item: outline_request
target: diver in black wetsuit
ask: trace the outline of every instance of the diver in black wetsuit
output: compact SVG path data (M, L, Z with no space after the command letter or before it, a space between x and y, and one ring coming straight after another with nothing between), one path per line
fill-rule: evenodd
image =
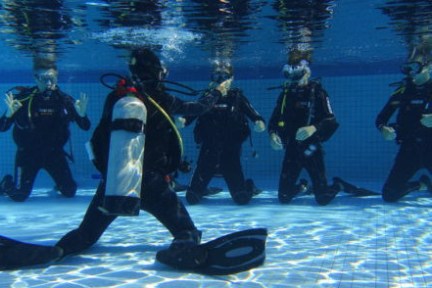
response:
M200 145L199 159L188 189L186 193L186 198L189 204L197 204L206 193L206 189L212 178L216 175L222 175L228 186L229 191L234 202L240 205L247 204L258 191L251 179L245 180L241 164L241 151L242 145L249 136L251 132L249 126L248 119L254 123L256 132L261 132L265 131L265 122L262 116L256 111L240 89L236 88L230 88L225 96L220 98L212 109L198 117L194 130L194 134L195 142ZM213 71L212 83L218 85L224 81L232 81L233 77L233 70L231 64L224 64L219 66ZM187 119L189 125L194 119Z
M385 202L395 202L412 191L417 190L428 190L432 192L432 187L430 179L427 175L422 175L418 181L409 181L419 169L426 168L430 174L432 167L432 82L430 76L432 65L430 61L427 57L420 55L414 55L403 67L403 71L407 76L390 98L378 115L376 119L376 126L386 141L396 140L400 147L393 166L384 185L382 197ZM388 122L392 116L397 110L396 124L389 124Z
M73 178L68 162L68 156L63 148L70 136L69 126L70 122L76 122L81 129L86 130L90 129L90 122L86 114L87 96L83 93L78 101L60 90L57 84L57 70L52 61L42 58L35 58L34 75L38 86L32 87L19 87L19 94L14 94L9 91L6 95L7 112L0 119L0 131L7 131L13 124L13 138L17 146L15 162L15 175L6 175L0 183L0 191L9 196L12 200L20 202L25 201L31 193L36 176L41 169L45 169L55 181L56 187L64 197L72 197L76 195L77 185Z
M185 102L166 93L165 88L160 82L163 77L163 71L159 58L148 49L133 51L129 67L134 81L124 78L116 89L107 96L101 120L92 138L96 166L101 172L103 176L96 193L79 227L65 235L56 245L63 250L64 255L79 252L93 245L118 215L137 215L140 209L148 212L157 218L170 232L175 237L171 247L180 247L186 245L196 245L200 243L201 233L195 226L184 206L170 186L169 175L178 169L182 154L181 140L170 114L199 115L212 107L222 94L226 94L225 81L196 102ZM138 158L123 162L121 158L130 154ZM112 160L118 155L120 161Z
M338 128L338 124L332 111L327 93L318 81L309 80L311 73L308 60L297 56L290 58L289 63L284 66L283 71L287 81L270 118L269 125L270 142L273 149L280 150L285 149L285 154L279 184L278 198L281 203L289 203L300 191L296 182L302 169L305 168L311 177L313 191L317 203L321 205L327 205L343 187L337 183L328 187L323 156L323 151L321 143L329 139Z

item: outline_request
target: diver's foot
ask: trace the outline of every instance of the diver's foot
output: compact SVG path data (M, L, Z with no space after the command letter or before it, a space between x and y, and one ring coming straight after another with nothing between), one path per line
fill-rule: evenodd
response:
M190 231L183 231L177 234L172 242L170 246L170 249L182 249L199 245L201 242L202 232L199 230L192 230Z
M286 204L290 203L293 197L292 195L279 192L278 195L279 202L282 204Z
M186 191L186 199L189 204L192 205L198 204L201 200L203 196L200 194L189 189L189 190Z
M338 177L334 177L333 180L333 185L337 187L339 191L343 191L347 193L353 194L357 193L358 187L355 186L345 181Z
M421 186L419 190L424 190L422 191L428 190L426 191L432 192L432 183L430 179L427 175L423 174L419 179L420 184Z
M252 179L248 179L246 180L245 181L245 185L246 191L248 191L252 193L252 196L256 196L263 192L264 191L256 187Z
M299 184L297 185L298 193L307 193L309 189L308 185L308 181L305 179L303 178L299 180Z
M223 189L218 187L209 187L204 191L203 196L210 196L215 195L223 191Z
M182 184L176 181L177 180L172 180L170 183L170 185L173 191L178 192L186 191L188 189L188 185Z
M14 184L12 175L8 174L4 176L0 183L0 195L9 194L9 192L13 191L14 189Z

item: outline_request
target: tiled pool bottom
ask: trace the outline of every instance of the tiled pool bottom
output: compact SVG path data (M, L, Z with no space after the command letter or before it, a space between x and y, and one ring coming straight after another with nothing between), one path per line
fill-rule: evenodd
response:
M199 228L204 232L202 241L207 241L220 235L252 227L267 227L269 232L267 247L267 257L265 265L252 271L223 277L215 277L175 271L153 261L157 250L167 246L172 238L156 220L144 212L137 218L117 218L95 247L78 256L72 256L53 266L0 273L0 287L194 287L384 287L430 287L432 280L432 242L430 216L432 197L429 192L413 193L397 204L383 203L379 197L354 198L344 193L340 194L330 205L323 207L316 205L311 195L305 195L296 199L289 205L278 204L275 191L263 191L249 206L236 206L226 191L205 200L201 205L187 207ZM1 234L27 241L48 244L53 244L65 233L79 224L93 190L81 190L75 199L66 199L50 195L41 190L35 192L26 203L13 203L4 197L0 198L0 208ZM184 193L178 194L184 201Z

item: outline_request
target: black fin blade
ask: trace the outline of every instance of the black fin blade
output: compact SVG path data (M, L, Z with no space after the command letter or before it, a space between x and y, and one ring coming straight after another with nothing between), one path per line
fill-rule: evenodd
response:
M34 244L27 243L12 239L4 236L0 236L0 270L8 270L17 269L29 266L47 264L58 259L62 256L62 249L58 247L54 246L49 246Z
M203 244L196 246L177 250L168 248L157 252L156 258L159 262L177 269L184 270L191 270L197 273L212 275L224 275L236 273L249 270L263 264L265 260L265 247L267 235L267 230L264 228L259 228L240 231L226 235Z
M206 243L201 246L205 247L208 252L208 257L205 265L197 268L196 271L203 274L216 275L226 275L246 271L259 266L263 264L265 260L265 247L267 235L267 230L264 228L260 228L256 229L251 229L232 233Z

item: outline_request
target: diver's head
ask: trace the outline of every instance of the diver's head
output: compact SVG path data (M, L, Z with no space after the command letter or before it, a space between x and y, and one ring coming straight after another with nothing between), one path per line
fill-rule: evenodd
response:
M39 90L42 92L46 90L50 90L51 91L57 88L58 71L55 62L55 56L51 55L36 55L33 59L33 68L34 78Z
M133 50L130 57L129 65L129 69L132 75L133 80L138 84L147 87L152 88L156 88L159 84L162 79L166 76L167 72L166 68L163 66L160 60L157 55L148 49Z
M428 62L424 57L419 56L411 59L401 67L401 71L409 78L412 79L413 83L416 85L422 85L426 83L426 82L430 80L430 74L432 70L432 64L429 60Z
M311 71L309 67L309 62L306 60L301 60L297 63L292 62L284 65L282 71L284 76L290 84L297 84L301 86L307 85L309 79L311 75Z
M214 84L215 83L219 84L231 78L233 78L233 69L232 65L228 63L224 63L224 64L215 65L211 76L211 80Z
M40 91L42 92L47 90L51 91L55 90L57 86L57 82L58 72L55 68L51 68L45 69L44 68L40 69L34 70L34 77L39 90Z

